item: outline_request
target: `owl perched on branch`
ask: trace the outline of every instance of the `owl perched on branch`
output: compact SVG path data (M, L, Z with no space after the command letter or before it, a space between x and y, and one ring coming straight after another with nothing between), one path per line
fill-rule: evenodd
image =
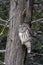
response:
M26 24L25 23L21 25L19 25L19 35L21 42L21 44L26 46L27 48L27 52L30 53L31 51L31 40L32 42L31 33L30 35L31 31L30 27Z

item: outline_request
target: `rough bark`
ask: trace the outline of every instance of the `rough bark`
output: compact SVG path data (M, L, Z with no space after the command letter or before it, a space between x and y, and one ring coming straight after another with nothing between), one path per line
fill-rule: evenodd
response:
M26 22L29 22L31 18L31 10L30 5L31 1L30 3L31 0L10 0L10 17L11 21L9 23L9 29L7 41L6 50L5 57L5 61L6 65L24 65L24 63L25 53L26 49L22 47L18 34L18 28L19 24ZM24 12L24 10L25 10L25 11ZM11 20L11 18L12 18L12 19Z

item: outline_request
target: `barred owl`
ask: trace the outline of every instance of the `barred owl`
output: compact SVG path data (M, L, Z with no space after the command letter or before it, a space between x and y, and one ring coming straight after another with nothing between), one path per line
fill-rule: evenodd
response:
M19 25L19 35L22 45L25 45L27 48L27 52L30 53L31 51L31 39L32 41L30 33L31 31L28 25L26 24L21 24L23 25Z

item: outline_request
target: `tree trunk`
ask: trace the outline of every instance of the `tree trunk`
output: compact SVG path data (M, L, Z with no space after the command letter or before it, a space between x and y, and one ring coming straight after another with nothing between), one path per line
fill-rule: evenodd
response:
M7 41L6 50L5 57L5 61L6 65L24 65L24 61L26 49L22 47L18 34L18 28L19 24L26 22L29 22L31 19L31 0L10 0L10 14L9 18L10 16L9 29Z

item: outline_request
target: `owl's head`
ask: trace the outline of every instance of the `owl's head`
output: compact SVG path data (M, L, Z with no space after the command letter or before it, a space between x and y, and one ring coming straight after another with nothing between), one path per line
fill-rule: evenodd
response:
M19 26L19 32L23 33L24 32L26 31L28 27L27 28L27 24L22 24L20 25Z

